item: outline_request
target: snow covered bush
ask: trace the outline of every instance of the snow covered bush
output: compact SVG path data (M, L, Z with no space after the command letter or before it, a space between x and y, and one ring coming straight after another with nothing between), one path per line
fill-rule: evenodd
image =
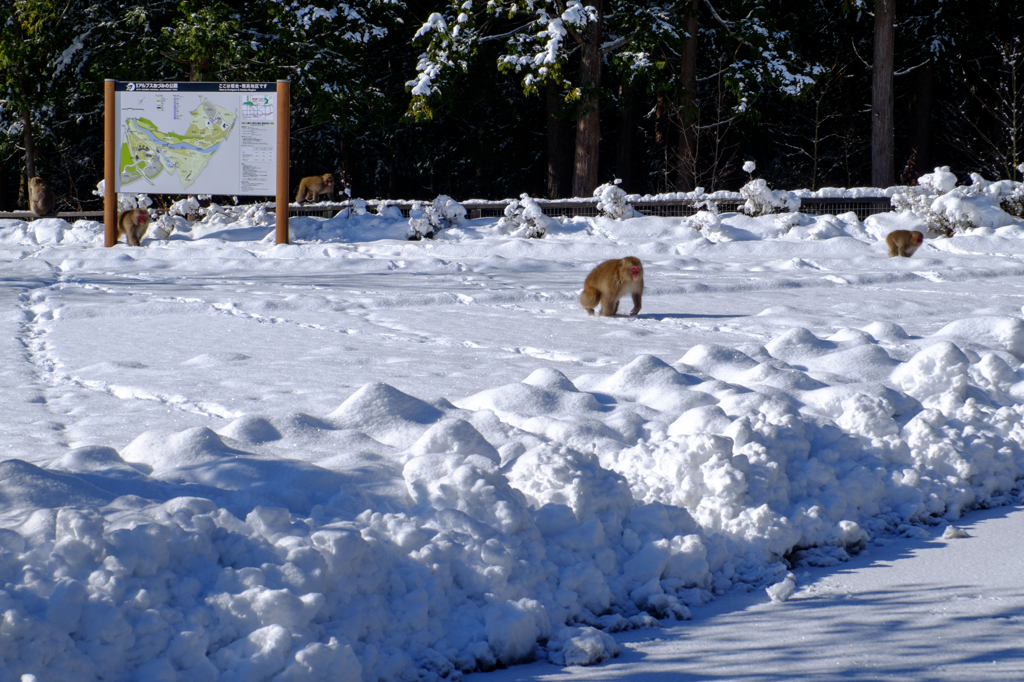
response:
M714 240L710 235L717 234L721 226L721 221L716 209L714 210L702 210L684 219L685 223L696 230L703 233L706 238Z
M998 199L1000 209L1010 215L1020 218L1024 217L1024 183L1011 180L1004 180L991 183L986 183L985 190L991 196ZM1024 174L1024 163L1017 168ZM973 179L978 174L971 174ZM974 184L978 184L977 179Z
M957 177L949 171L949 166L936 167L933 173L923 175L919 178L917 187L907 187L904 191L894 194L891 199L891 203L898 213L910 212L922 219L928 225L929 233L933 236L951 236L957 232L962 232L977 226L959 217L954 213L951 220L944 208L944 204L951 204L950 199L958 198L961 194L956 197L949 197L941 204L937 202L938 198L946 195L955 189Z
M931 234L949 237L979 227L998 228L1015 222L1013 216L1001 207L1006 196L1007 206L1020 205L1020 183L1009 181L989 182L976 173L971 173L972 185L956 187L957 177L949 171L949 167L935 167L935 172L919 177L917 187L907 187L892 196L891 203L898 213L911 212L926 223Z
M1024 217L1024 184L1018 183L1016 189L1010 194L1000 198L1000 208L1007 213L1016 217Z
M167 216L180 216L188 220L195 220L199 213L201 206L196 196L189 196L173 203L167 211Z
M951 191L955 188L957 181L957 177L951 173L948 166L944 166L935 168L933 173L923 175L918 178L918 185L929 190L934 194L938 195L945 194Z
M551 219L544 214L537 202L526 193L522 193L519 200L512 200L505 208L504 217L499 220L498 227L501 232L512 236L528 238L539 238L543 237L551 223Z
M425 205L421 202L414 202L410 211L409 226L407 233L407 240L419 240L425 238L434 238L441 230L461 224L466 219L466 209L460 204L446 195L440 195L431 202Z
M275 219L266 211L266 202L260 203L248 206L242 214L240 221L252 226L268 226L275 223Z
M782 190L774 190L769 189L765 180L757 179L749 182L739 190L746 202L740 209L745 213L754 217L775 213L781 209L790 212L798 211L801 203L799 197L795 193Z
M396 202L389 200L382 200L377 204L376 211L377 215L391 221L399 221L404 218L399 207L396 204Z
M117 211L120 212L137 208L142 208L147 209L153 204L152 200L147 194L141 193L133 195L132 194L118 193L117 198L118 206ZM92 194L102 199L105 197L105 180L100 180Z
M692 205L696 211L702 209L718 215L718 204L705 192L705 188L701 186L696 186L692 193Z
M177 226L174 221L167 216L167 214L162 214L156 219L151 221L145 235L151 239L160 240L167 239Z
M621 184L621 180L617 179L612 183L605 183L594 190L594 196L598 198L597 209L600 215L618 220L641 216L626 200L626 193L617 185Z

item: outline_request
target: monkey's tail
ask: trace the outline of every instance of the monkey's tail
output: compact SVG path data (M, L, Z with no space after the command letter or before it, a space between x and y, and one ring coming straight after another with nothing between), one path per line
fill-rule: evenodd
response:
M595 288L589 288L585 287L580 296L581 305L586 309L591 310L598 306L600 299L600 291Z

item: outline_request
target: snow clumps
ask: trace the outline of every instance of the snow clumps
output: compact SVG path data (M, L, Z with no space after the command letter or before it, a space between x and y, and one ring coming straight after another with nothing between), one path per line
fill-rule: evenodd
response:
M796 579L794 573L788 573L783 580L766 588L766 592L773 603L780 603L788 600L794 594L796 587Z
M504 211L504 216L499 221L497 227L502 233L517 237L532 238L542 238L547 231L552 221L543 211L536 201L524 192L518 200L511 200L507 205Z
M614 219L619 220L636 217L640 215L626 200L627 194L619 187L621 180L617 179L612 183L606 183L595 189L593 195L598 198L597 209L599 214Z
M137 208L148 209L153 203L151 198L146 194L142 193L133 195L124 193L117 193L117 213ZM100 180L97 184L96 189L92 191L93 195L103 199L105 198L105 180Z
M376 214L381 217L392 222L400 221L404 219L401 210L395 201L387 200L380 200L376 206Z
M782 210L790 213L798 211L801 203L799 198L795 193L782 190L771 190L764 179L756 179L749 182L739 190L745 202L741 209L747 214L755 217L778 212Z
M414 202L410 212L409 224L407 234L407 240L420 240L424 238L433 238L443 230L461 224L466 219L466 209L460 204L446 195L440 195L430 203Z
M957 186L957 177L946 167L936 167L933 173L925 174L918 179L918 186L903 188L892 195L891 202L897 212L912 214L924 222L932 235L947 236L968 231L979 227L998 228L1016 223L1018 212L1024 213L1024 184L1008 180L990 182L975 172L971 174L972 182L971 186Z

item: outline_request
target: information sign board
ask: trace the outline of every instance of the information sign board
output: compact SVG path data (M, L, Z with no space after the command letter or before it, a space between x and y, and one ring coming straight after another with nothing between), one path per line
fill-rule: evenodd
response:
M251 195L274 195L277 189L278 119L277 83L115 82L117 122L116 159L116 191L128 193Z

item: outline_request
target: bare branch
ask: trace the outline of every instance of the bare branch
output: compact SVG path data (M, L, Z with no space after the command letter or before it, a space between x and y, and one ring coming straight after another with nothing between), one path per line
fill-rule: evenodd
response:
M931 62L931 58L929 58L917 65L913 66L901 71L894 72L893 76L901 76L906 75L921 67L926 65Z

